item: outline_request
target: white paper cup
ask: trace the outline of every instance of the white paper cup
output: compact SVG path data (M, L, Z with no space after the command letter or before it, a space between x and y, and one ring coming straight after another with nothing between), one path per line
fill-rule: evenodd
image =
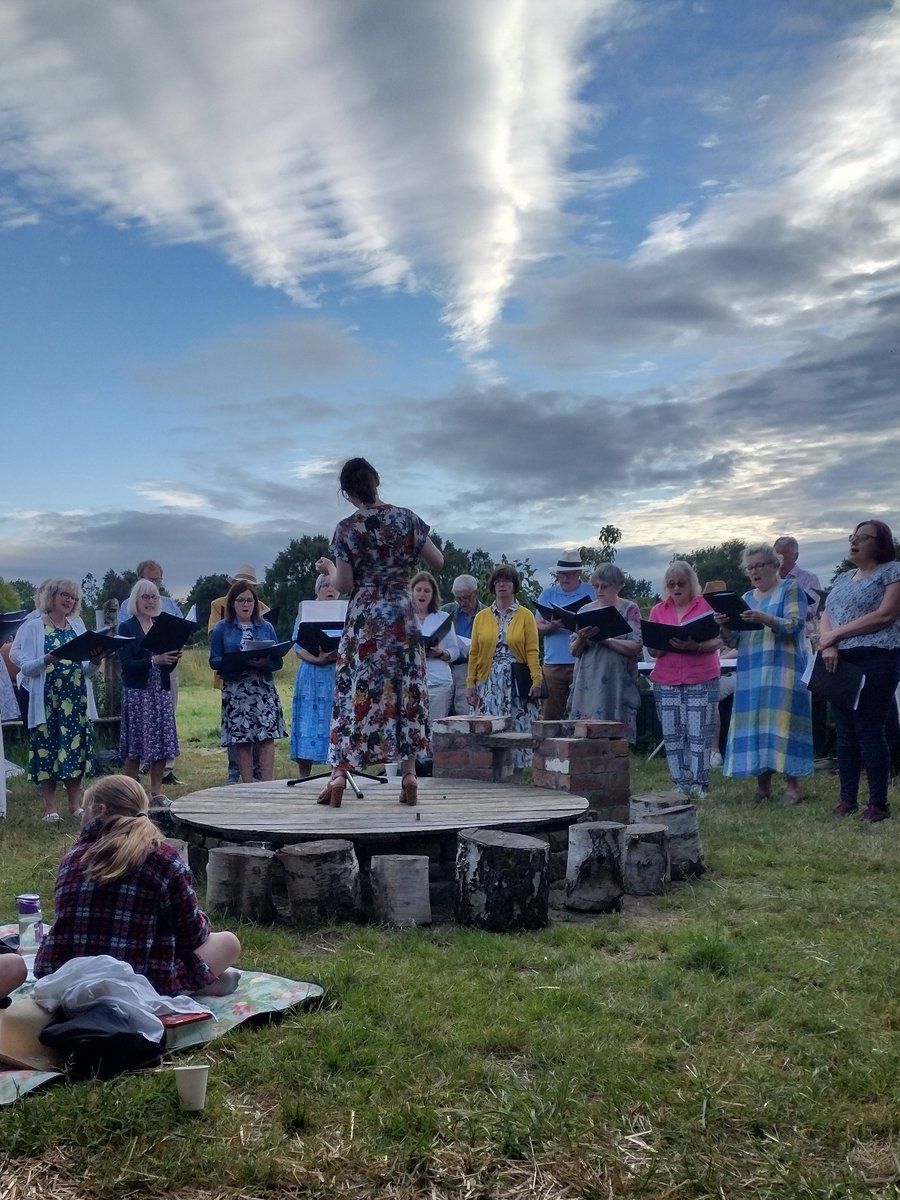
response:
M385 774L388 779L394 779L399 777L401 764L400 762L389 762L385 764Z
M174 1068L176 1084L182 1108L188 1111L201 1111L205 1105L209 1067L208 1064L191 1065L179 1066Z

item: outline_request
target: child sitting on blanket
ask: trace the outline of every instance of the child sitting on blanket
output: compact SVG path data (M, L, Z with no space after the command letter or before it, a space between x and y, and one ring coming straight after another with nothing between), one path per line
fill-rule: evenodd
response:
M146 977L160 995L225 995L235 990L241 974L232 967L240 952L239 939L229 931L212 932L208 916L200 909L189 869L148 817L148 797L138 782L121 774L98 779L86 790L81 835L62 860L55 885L55 920L39 947L34 964L37 978L50 974L72 958L106 954L130 964L135 972Z

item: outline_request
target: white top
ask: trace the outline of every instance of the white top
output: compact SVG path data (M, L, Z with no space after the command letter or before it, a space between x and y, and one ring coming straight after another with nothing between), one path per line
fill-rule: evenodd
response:
M45 722L44 684L47 667L44 661L44 619L27 620L17 632L10 651L10 658L19 668L16 683L27 690L29 698L28 709L28 729L35 728ZM86 693L89 720L98 719L90 677L97 672L97 665L87 660L82 663ZM87 630L80 617L70 617L67 622L77 635Z

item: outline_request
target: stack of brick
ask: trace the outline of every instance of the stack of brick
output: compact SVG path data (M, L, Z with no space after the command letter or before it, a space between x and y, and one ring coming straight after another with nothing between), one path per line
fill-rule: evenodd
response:
M536 786L559 789L586 797L592 810L603 820L627 820L630 793L629 750L625 727L621 722L576 720L572 721L536 721L532 728L535 744L533 767L533 781Z
M435 722L432 735L433 773L435 777L466 779L491 782L504 774L505 761L509 756L509 751L489 745L489 740L503 734L508 729L509 719L503 716L482 716L450 716Z

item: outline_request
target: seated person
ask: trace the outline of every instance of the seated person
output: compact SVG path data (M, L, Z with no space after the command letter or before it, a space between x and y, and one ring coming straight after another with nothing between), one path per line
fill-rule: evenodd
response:
M96 780L85 793L85 809L81 834L62 859L55 886L55 919L35 955L35 976L47 976L72 958L105 954L130 964L136 973L145 976L160 995L225 995L235 989L241 975L231 968L241 950L237 937L229 931L212 932L208 917L199 906L188 867L148 817L148 797L138 782L124 775L113 775Z

